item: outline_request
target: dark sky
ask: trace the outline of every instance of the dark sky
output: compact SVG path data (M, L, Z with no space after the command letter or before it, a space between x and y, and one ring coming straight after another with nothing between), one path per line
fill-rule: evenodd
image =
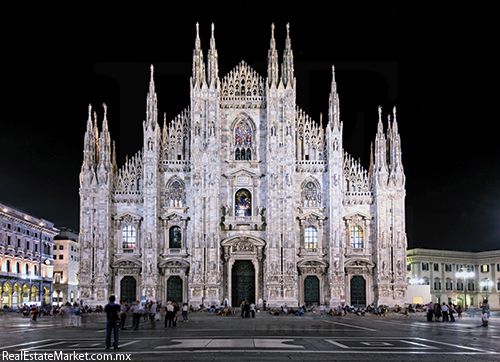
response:
M344 149L368 167L370 146L375 137L379 105L383 107L384 126L395 105L402 144L404 170L406 174L408 247L468 250L500 249L500 151L495 122L498 118L491 86L498 74L493 58L494 40L483 10L471 10L463 14L438 9L402 11L398 6L341 10L309 2L312 16L296 8L290 15L279 12L270 14L254 2L232 2L231 13L212 15L203 9L178 8L174 11L131 11L118 15L90 9L70 14L45 17L34 14L20 19L18 28L4 29L9 36L2 51L0 126L0 201L54 222L56 226L79 227L79 174L81 166L88 104L97 112L100 128L103 115L102 102L107 104L110 135L117 142L118 166L122 167L126 154L132 157L142 146L142 123L145 117L150 64L154 64L160 116L166 111L168 122L189 105L189 78L191 74L196 22L200 22L200 38L206 61L210 35L210 24L214 22L221 78L243 59L265 77L271 27L275 23L275 37L281 63L289 21L297 85L297 105L317 121L321 112L326 122L331 79L331 64L335 65L341 116L344 126Z

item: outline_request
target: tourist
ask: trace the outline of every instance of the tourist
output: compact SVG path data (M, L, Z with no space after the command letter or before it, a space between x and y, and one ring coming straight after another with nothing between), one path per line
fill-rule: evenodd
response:
M427 305L427 321L432 322L434 314L434 304L431 302L430 301Z
M441 310L443 318L443 322L447 322L449 321L448 314L448 308L444 301L441 306Z
M442 315L441 311L441 307L439 303L435 303L434 305L434 309L435 321L438 322L439 322L439 319Z
M455 322L454 313L456 312L452 303L450 301L448 308L448 312L450 320L448 321L452 322Z
M252 302L249 307L250 313L252 318L255 318L255 304Z
M174 306L173 306L171 301L168 301L166 306L165 308L166 312L165 325L165 329L173 326L174 312Z
M128 307L125 301L122 300L120 303L120 318L121 322L120 325L120 329L125 330L125 324L127 315Z
M132 314L132 328L133 330L137 330L139 327L141 312L140 306L139 305L139 301L135 301L132 306L131 305L130 311Z
M187 303L183 303L182 309L182 313L183 321L184 323L188 321L188 305Z
M483 304L481 308L482 313L481 318L482 316L482 326L488 326L489 316L490 318L491 313L490 306L487 299L484 299Z
M105 341L106 345L106 349L110 348L111 336L112 330L114 333L114 344L113 342L114 349L119 349L118 344L119 332L121 321L119 314L120 312L120 305L115 303L115 296L113 295L109 297L109 303L105 306L104 310L106 313L107 322L106 325L106 337Z

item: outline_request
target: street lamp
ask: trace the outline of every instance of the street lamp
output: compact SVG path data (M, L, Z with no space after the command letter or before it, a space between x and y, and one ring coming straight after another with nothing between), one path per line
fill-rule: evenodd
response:
M486 292L486 301L488 298L488 290L493 284L493 282L488 278L484 278L480 283L480 284Z
M472 278L476 275L471 271L465 270L463 269L461 269L454 275L458 278L463 278L464 280L464 297L465 303L464 310L467 310L467 297L466 299L467 293L467 280L468 278Z

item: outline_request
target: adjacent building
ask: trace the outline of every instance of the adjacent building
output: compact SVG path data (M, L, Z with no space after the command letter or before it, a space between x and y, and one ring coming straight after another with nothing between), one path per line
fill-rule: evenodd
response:
M73 303L79 301L78 286L78 279L80 252L80 248L78 242L78 233L72 229L66 228L60 228L60 233L54 238L53 253L54 257L53 286L53 296L52 300L54 305L63 305L68 302Z
M54 239L58 232L53 223L42 218L36 217L16 208L0 203L0 283L1 303L2 307L18 307L31 301L44 301L47 305L51 303L54 260L52 254Z
M306 114L296 103L296 83L290 33L287 26L284 52L280 63L272 27L268 58L267 76L261 76L244 61L220 78L213 24L206 62L197 26L190 83L190 104L173 121L160 124L153 65L146 100L146 118L143 122L143 147L122 165L117 165L106 114L100 122L89 107L80 180L80 244L81 256L79 291L85 304L104 304L111 294L125 300L169 300L193 304L224 303L235 306L245 300L272 305L323 304L334 306L344 303L361 306L369 304L405 304L407 283L406 278L405 177L395 108L389 115L382 116L382 108L378 108L378 130L374 137L370 167L366 169L344 149L337 85L333 68L326 127Z
M412 249L407 251L407 279L409 284L416 284L429 285L432 301L442 303L452 302L464 307L465 303L469 306L479 306L484 299L488 299L492 308L500 309L500 250L477 252L423 249Z

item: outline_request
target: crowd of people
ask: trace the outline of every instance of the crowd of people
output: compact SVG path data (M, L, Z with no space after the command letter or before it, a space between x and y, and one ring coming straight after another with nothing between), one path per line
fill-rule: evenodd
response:
M462 317L462 311L460 305L456 306L452 303L446 304L444 301L442 304L429 302L425 307L427 317L427 321L432 322L432 321L441 322L439 321L446 322L455 322L455 318L454 315L457 314L457 317Z

